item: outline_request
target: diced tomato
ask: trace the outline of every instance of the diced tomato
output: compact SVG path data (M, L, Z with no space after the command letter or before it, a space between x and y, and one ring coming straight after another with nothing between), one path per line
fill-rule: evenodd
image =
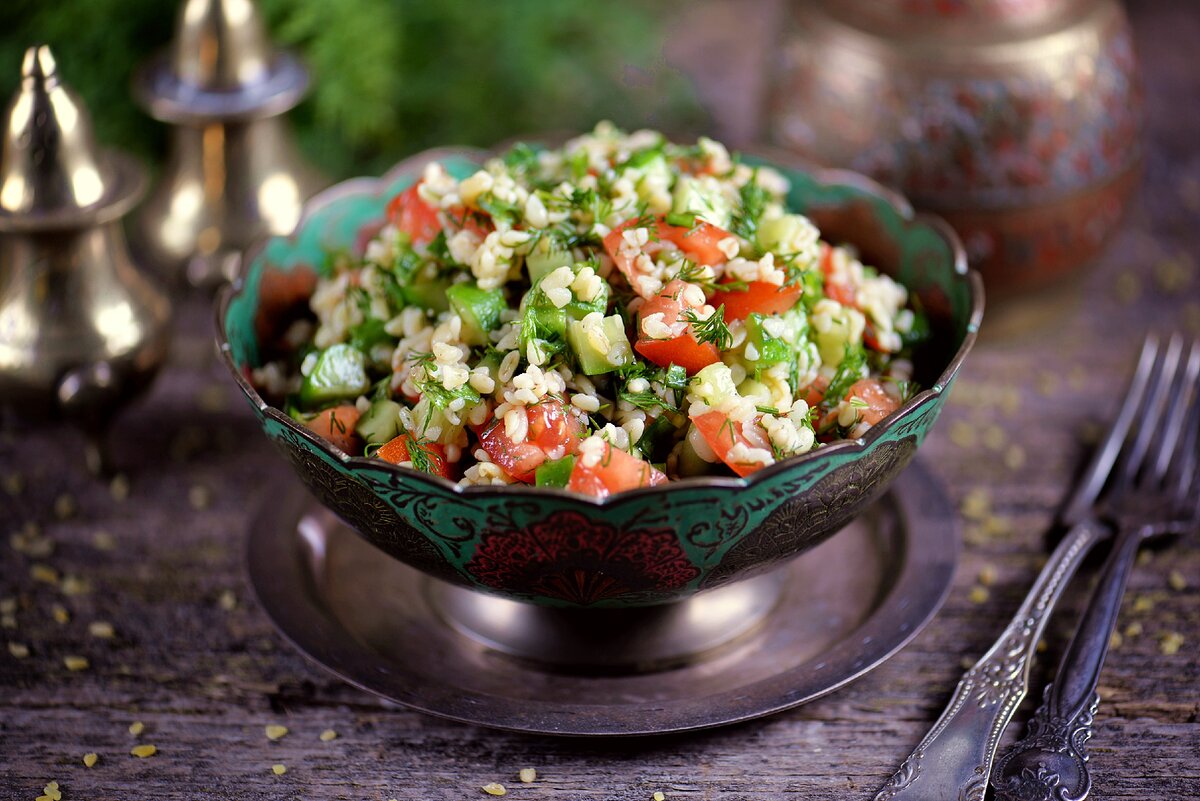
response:
M417 245L427 244L435 238L441 229L436 210L427 204L418 194L418 188L421 182L418 181L392 199L387 206L387 217L398 230L409 235L412 244Z
M641 320L650 315L662 312L665 325L674 326L684 311L693 307L685 300L684 291L688 285L679 279L668 284L660 294L647 300L642 306L639 313L638 337L634 345L638 353L650 361L662 367L667 367L673 364L683 367L691 376L701 369L720 360L719 352L713 343L697 341L690 324L677 336L667 339L654 339L646 336L641 327Z
M795 306L803 294L803 286L799 284L781 286L761 281L748 282L745 291L732 290L715 292L708 302L715 307L725 305L725 320L743 320L753 313L768 315L783 313Z
M652 255L662 248L662 242L670 242L680 249L689 259L700 265L715 265L728 260L717 244L731 234L716 226L701 221L693 228L669 225L660 218L654 220L655 233L641 252ZM639 217L626 221L612 230L604 239L605 250L636 292L644 297L651 296L641 290L641 282L635 280L639 275L635 269L634 260L622 252L622 233L640 222Z
M537 467L548 459L558 459L577 450L584 428L581 418L572 410L556 399L548 399L525 408L529 428L523 441L515 442L508 437L503 419L498 419L475 429L482 446L494 463L500 466L510 477L525 483L533 483Z
M411 456L411 447L415 446L421 449L428 458L430 468L428 472L447 478L451 478L451 472L446 460L444 447L438 443L419 443L409 434L401 434L383 445L376 454L379 459L395 464L412 461Z
M825 278L824 291L826 296L844 306L856 306L856 293L853 287L834 278L833 249L828 243L822 242L821 246L820 267Z
M807 387L804 399L810 408L819 405L824 399L825 393L829 385L829 380L823 377L819 376Z
M885 387L879 380L871 378L865 378L853 384L847 393L846 398L857 398L866 403L866 408L860 408L860 420L873 426L900 407L899 401L887 392Z
M355 427L360 416L358 409L352 404L344 404L327 409L319 413L307 424L308 428L316 434L328 440L334 445L348 454L358 455L361 449L361 443L355 433Z
M647 462L605 442L605 454L595 466L585 466L583 458L577 459L567 486L570 490L597 497L605 497L612 493L640 487L659 485L667 481L666 475Z
M756 419L741 423L734 422L725 413L718 411L711 411L691 417L692 422L715 454L739 476L746 476L765 466L763 463L749 463L731 458L730 452L736 444L742 444L749 448L761 449L771 452L770 442L765 430Z

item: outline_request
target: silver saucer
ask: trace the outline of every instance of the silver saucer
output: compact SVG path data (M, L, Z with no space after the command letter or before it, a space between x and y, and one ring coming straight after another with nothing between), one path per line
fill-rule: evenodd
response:
M472 724L531 733L585 736L630 736L694 730L728 724L783 711L833 691L878 666L912 639L940 607L951 584L959 548L958 517L937 481L918 463L908 468L879 502L833 538L772 574L713 591L675 605L645 610L549 610L483 596L438 582L382 554L315 502L297 482L273 493L250 530L248 549L250 578L262 606L284 636L314 662L353 685L420 711Z

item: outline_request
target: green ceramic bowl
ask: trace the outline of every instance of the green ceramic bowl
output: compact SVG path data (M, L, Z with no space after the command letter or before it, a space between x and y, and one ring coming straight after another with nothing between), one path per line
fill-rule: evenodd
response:
M488 154L476 150L440 149L409 158L378 179L354 179L328 189L309 200L294 235L269 239L245 255L239 276L219 299L217 327L220 352L267 434L318 499L381 550L437 578L515 600L561 606L644 606L672 601L765 571L823 542L879 497L910 461L937 418L957 370L974 343L982 315L984 290L977 274L968 270L962 248L952 230L940 220L915 214L906 201L856 173L799 169L778 158L756 160L778 168L792 181L789 206L810 216L830 242L855 244L865 261L896 277L919 296L936 334L915 358L917 378L926 388L860 440L839 442L768 467L747 478L705 477L626 492L598 500L555 489L526 487L461 487L444 479L372 459L348 456L265 402L246 378L259 362L262 338L279 329L288 305L279 301L278 287L291 287L298 301L330 251L361 250L382 221L387 200L418 178L426 162L439 159L454 176L469 175Z

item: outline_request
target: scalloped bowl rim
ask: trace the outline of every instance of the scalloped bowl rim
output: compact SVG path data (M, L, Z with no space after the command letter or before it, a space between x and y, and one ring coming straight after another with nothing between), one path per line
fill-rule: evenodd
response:
M358 467L382 470L466 497L506 496L555 498L590 507L612 506L659 494L700 487L738 490L747 488L774 475L841 454L865 452L873 442L925 404L943 394L976 342L984 308L984 290L980 274L968 266L965 250L953 229L939 216L915 212L905 197L865 176L849 170L816 167L770 147L741 151L806 173L822 186L849 186L887 201L907 225L927 225L947 241L954 255L954 274L966 282L971 302L964 339L932 387L922 390L862 437L830 443L812 451L773 463L745 477L706 476L675 479L659 486L630 489L598 499L564 489L521 484L463 486L451 480L373 458L347 454L297 422L281 410L267 403L234 363L224 325L229 306L244 290L245 273L277 236L265 236L245 250L233 281L222 289L215 308L216 334L220 356L242 391L258 409L353 472ZM437 147L406 157L380 176L348 178L317 193L304 202L300 216L292 233L283 238L291 244L316 211L343 197L365 193L379 196L390 186L423 165L451 155L481 161L496 151L469 147Z

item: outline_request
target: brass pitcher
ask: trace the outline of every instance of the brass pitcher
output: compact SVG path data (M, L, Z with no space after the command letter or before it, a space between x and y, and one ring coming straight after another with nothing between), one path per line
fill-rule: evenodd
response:
M131 261L120 220L145 192L144 172L134 160L118 152L99 149L94 140L88 112L78 95L60 80L50 48L42 46L28 49L23 59L21 84L6 112L0 161L0 406L27 417L52 417L63 412L99 436L113 412L146 387L166 357L169 339L170 304L166 295L143 276Z
M974 266L982 270L991 296L1000 296L1050 282L1093 258L1117 227L1140 170L1142 101L1128 21L1118 0L792 0L790 26L777 75L770 116L771 134L777 142L815 161L865 173L901 190L919 207L939 213L958 230Z
M328 182L305 163L296 148L283 114L300 102L308 86L308 73L292 55L276 51L268 42L258 10L251 0L185 0L180 9L172 47L147 62L134 76L133 95L154 119L171 124L168 159L157 187L135 217L134 249L173 280L183 277L193 285L216 285L233 275L239 253L260 236L289 233L298 221L302 202Z

